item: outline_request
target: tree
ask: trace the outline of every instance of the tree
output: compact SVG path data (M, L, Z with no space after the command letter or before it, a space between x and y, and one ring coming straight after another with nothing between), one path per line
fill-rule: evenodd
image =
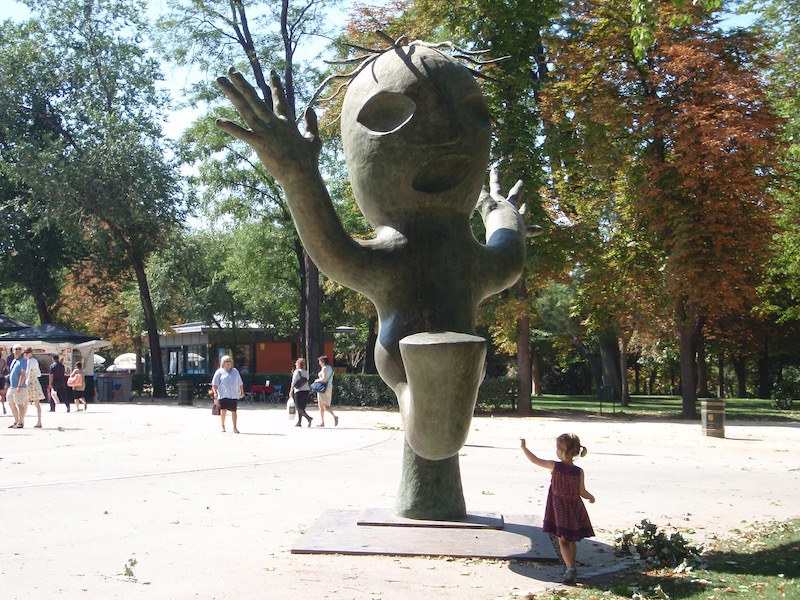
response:
M754 50L759 40L743 33L725 34L714 30L714 21L695 9L691 23L675 27L675 12L670 3L659 4L654 15L654 42L640 60L630 44L632 23L624 18L625 6L610 2L602 4L577 3L568 10L563 37L556 39L554 86L547 92L564 131L579 136L602 128L608 148L625 146L629 157L626 178L633 186L633 221L628 225L648 233L661 255L664 288L671 299L680 347L683 413L688 418L696 416L697 348L701 334L712 318L746 312L755 304L755 291L772 227L769 183L773 170L774 133L777 123L765 101Z
M773 253L767 268L767 279L762 289L763 302L759 308L759 315L770 322L768 347L779 349L784 354L796 349L792 334L800 324L800 192L800 85L800 65L797 60L797 48L800 43L800 5L786 0L771 0L763 2L746 2L743 9L759 15L754 26L763 30L763 43L759 51L770 58L766 88L769 100L776 113L784 119L785 125L781 139L781 152L778 157L782 168L782 178L774 192L780 208L776 218L777 230L773 242ZM793 352L795 362L797 354Z
M362 37L380 27L396 38L403 34L429 41L448 41L469 49L486 50L491 58L507 57L502 62L482 68L489 75L482 87L494 120L493 131L492 159L499 167L503 181L523 180L526 191L523 198L529 213L525 220L531 224L549 224L539 194L543 181L543 163L538 141L542 128L537 109L539 86L549 76L540 34L559 5L555 2L533 3L522 1L488 3L471 0L445 3L434 0L417 0L413 2L395 2L386 7L362 7L348 28L351 33L360 32ZM513 294L503 295L510 303L499 313L482 315L488 324L501 314L514 320L516 330L513 351L517 359L517 375L519 379L519 414L530 414L532 383L531 337L532 301L528 291L539 284L543 274L558 269L559 252L539 244L529 244L526 272L513 288ZM497 347L510 348L503 340L494 339Z
M289 1L252 3L247 8L242 0L213 0L206 2L175 0L170 3L170 14L159 22L164 35L162 45L169 56L179 65L191 64L216 76L221 75L233 66L251 73L263 100L270 106L272 101L263 64L266 57L275 69L280 69L291 111L295 112L299 93L307 86L309 78L317 73L299 70L295 63L295 54L302 39L324 29L321 15L324 2L316 0L294 3ZM308 257L293 229L291 219L279 186L257 162L248 148L218 131L208 131L206 123L198 123L183 137L187 147L192 149L184 158L202 161L199 181L208 186L206 197L216 194L216 199L234 196L241 207L248 207L264 227L291 240L296 258L300 289L298 318L306 359L313 365L322 351L322 332L320 312L320 278L318 269ZM216 102L221 96L213 81L195 85L192 101ZM233 117L231 109L215 109L216 116Z
M72 235L79 235L93 261L85 265L103 277L134 276L144 313L151 354L154 395L165 395L165 389L156 315L153 308L145 268L146 257L167 242L165 233L178 224L180 217L178 180L173 166L165 157L166 149L159 124L166 99L155 87L160 75L156 62L149 56L143 43L146 32L142 3L125 0L98 2L73 0L68 2L28 3L36 19L13 34L12 47L45 49L18 55L14 70L24 72L26 81L21 81L9 72L2 73L18 113L26 124L47 123L47 142L35 144L23 137L16 140L17 173L37 198L49 198L47 218L53 222L70 223Z
M56 223L39 220L39 203L29 190L22 192L18 186L10 185L8 176L0 176L0 226L4 232L0 239L0 287L20 286L33 300L40 323L50 323L53 310L58 300L61 285L60 280L63 270L73 259L72 255L61 251L66 245L66 236ZM0 163L0 169L7 171L13 170L13 165Z

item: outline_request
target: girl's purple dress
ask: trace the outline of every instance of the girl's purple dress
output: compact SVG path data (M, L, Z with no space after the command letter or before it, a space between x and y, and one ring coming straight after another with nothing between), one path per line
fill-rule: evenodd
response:
M581 469L574 465L570 465L560 462L556 462L552 475L551 484L548 495L543 523L543 531L563 538L567 541L578 541L586 537L591 537L595 535L585 506L580 496L580 481Z

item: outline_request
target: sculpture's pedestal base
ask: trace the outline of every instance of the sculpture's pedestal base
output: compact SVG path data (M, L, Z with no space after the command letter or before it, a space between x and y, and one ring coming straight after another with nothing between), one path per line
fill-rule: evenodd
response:
M412 556L442 556L496 559L520 559L544 561L560 561L548 535L542 532L540 518L528 515L513 515L471 514L459 521L422 521L398 517L389 509L343 510L326 510L290 552L297 554L395 555Z

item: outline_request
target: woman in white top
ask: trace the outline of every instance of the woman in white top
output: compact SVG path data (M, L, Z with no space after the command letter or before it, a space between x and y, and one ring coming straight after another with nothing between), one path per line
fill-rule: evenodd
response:
M226 415L229 410L231 413L234 433L238 434L237 419L238 400L244 397L244 390L243 381L238 370L234 368L232 358L225 354L220 361L220 367L215 373L212 380L212 389L215 404L219 405L222 429L222 433L226 431L225 426Z
M23 355L27 362L25 366L27 391L26 394L26 402L33 402L35 406L37 414L37 424L33 427L38 428L42 428L42 410L40 405L40 401L46 399L39 380L41 373L39 363L37 359L33 357L33 352L31 348L27 348L23 351Z
M320 370L317 378L313 383L326 383L326 387L324 391L317 391L317 398L320 415L320 423L316 426L321 427L325 426L324 420L326 411L330 413L334 420L334 425L338 427L338 419L331 407L332 399L332 385L334 374L333 368L329 365L329 358L326 356L320 356L318 360Z

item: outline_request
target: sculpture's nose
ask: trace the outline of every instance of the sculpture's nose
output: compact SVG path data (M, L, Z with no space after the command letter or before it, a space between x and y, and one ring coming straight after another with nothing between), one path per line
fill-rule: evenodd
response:
M478 388L483 378L486 352L486 341L482 338L462 333L444 332L440 333L421 333L408 336L400 340L400 350L408 381L407 386L397 390L407 441L416 454L427 460L443 460L456 455L466 442L477 397Z

